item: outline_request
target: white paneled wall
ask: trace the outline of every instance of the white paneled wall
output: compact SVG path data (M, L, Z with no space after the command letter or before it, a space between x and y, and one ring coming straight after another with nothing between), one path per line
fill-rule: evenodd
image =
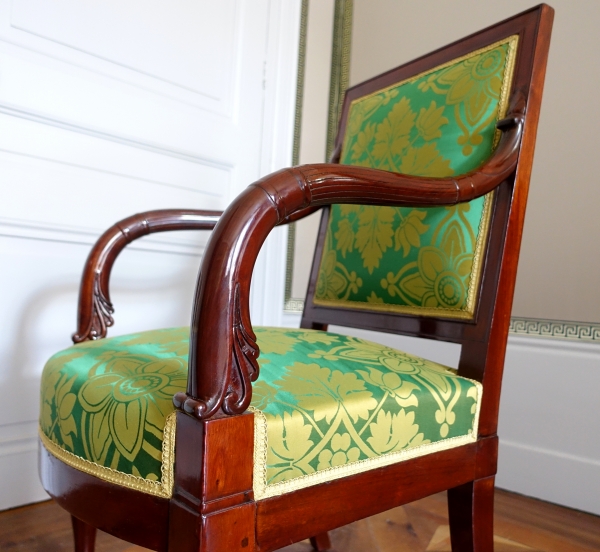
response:
M161 208L223 209L249 182L290 162L300 6L299 0L144 1L0 0L0 299L0 509L45 498L37 480L36 453L39 375L47 357L70 344L69 337L74 330L78 281L90 246L104 229L120 219L140 211ZM150 328L189 324L193 288L207 234L179 232L146 237L125 251L115 266L110 294L117 310L113 335ZM283 303L283 269L285 229L269 240L253 281L253 314L255 321L276 323Z

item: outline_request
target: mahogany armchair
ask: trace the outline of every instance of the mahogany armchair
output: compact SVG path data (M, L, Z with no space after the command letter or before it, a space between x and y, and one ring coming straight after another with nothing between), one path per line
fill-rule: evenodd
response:
M328 549L328 530L443 490L448 490L452 548L456 551L493 551L493 499L498 447L497 424L500 389L520 243L553 15L551 7L541 5L348 90L332 163L284 169L249 186L224 213L188 210L155 211L128 218L108 230L93 248L83 274L75 345L51 358L43 373L40 428L40 474L47 492L72 515L77 552L92 552L96 527L154 551L269 551L309 537L317 550ZM104 339L113 314L108 285L112 264L126 244L144 234L175 229L213 229L199 275L191 326ZM320 208L324 210L300 329L253 328L249 314L249 286L255 258L270 230ZM454 342L462 346L458 371L372 342L327 332L328 323Z

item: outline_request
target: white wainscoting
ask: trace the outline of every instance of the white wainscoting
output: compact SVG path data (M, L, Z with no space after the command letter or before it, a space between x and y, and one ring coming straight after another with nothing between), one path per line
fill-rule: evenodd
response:
M10 424L1 424L0 429L0 468L2 475L0 486L0 510L7 509L26 502L36 502L46 499L47 495L39 482L37 475L38 442L37 435L37 421Z
M301 0L235 0L184 2L126 0L99 2L20 0L0 0L0 296L0 510L46 498L37 477L37 430L39 377L45 361L51 354L70 345L69 335L74 331L78 282L90 246L107 226L136 212L162 208L224 209L241 190L260 177L291 162ZM207 232L181 232L147 236L128 248L116 262L110 295L116 308L116 323L111 335L159 327L189 325L195 278L208 236ZM283 299L286 229L278 229L265 245L253 277L252 316L257 323L278 323Z
M600 418L598 414L600 386L600 344L518 336L510 336L508 346L499 424L500 450L497 484L502 488L600 515Z
M497 486L515 492L600 515L600 418L598 414L600 387L600 344L567 340L510 335L508 343L499 420L500 447ZM376 341L454 367L459 363L460 347L454 344L332 326L329 330ZM300 314L285 313L283 321L286 326L295 327L299 326Z

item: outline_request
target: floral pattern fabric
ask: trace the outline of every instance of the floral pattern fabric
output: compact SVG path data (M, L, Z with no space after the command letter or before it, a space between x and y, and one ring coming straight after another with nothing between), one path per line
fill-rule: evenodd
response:
M170 330L161 330L80 343L54 355L47 363L42 374L40 428L45 436L66 451L97 465L151 481L161 480L163 433L167 416L174 411L172 400L174 394L185 389L187 381L187 362L189 343L189 327Z
M252 400L257 438L255 454L255 493L259 498L342 476L345 469L360 471L374 467L379 460L389 463L402 460L406 452L422 454L475 440L481 384L457 376L451 369L372 342L326 332L293 329L255 328L260 350L261 377L254 383ZM173 411L172 396L186 387L189 338L189 327L141 333L78 344L50 358L44 370L42 380L40 429L44 435L61 449L100 466L151 481L161 479L162 443L166 417Z
M486 222L490 207L490 195L457 206L434 208L401 208L349 205L332 205L314 299L315 303L383 310L420 311L424 314L472 314L480 258L486 235ZM504 115L508 85L510 81L516 40L512 37L484 50L415 78L354 101L350 108L341 157L342 163L419 176L444 177L463 174L477 168L491 155L498 135L494 124Z

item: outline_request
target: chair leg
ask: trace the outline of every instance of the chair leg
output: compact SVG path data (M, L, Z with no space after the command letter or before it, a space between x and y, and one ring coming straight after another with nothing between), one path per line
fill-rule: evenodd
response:
M84 522L73 516L71 516L74 538L75 548L75 552L94 552L95 548L96 528Z
M496 479L492 476L480 479L449 490L448 495L448 502L452 552L494 552L493 535L494 482Z
M327 551L331 549L331 543L327 532L316 535L310 538L310 542L313 548L318 552L323 552Z

